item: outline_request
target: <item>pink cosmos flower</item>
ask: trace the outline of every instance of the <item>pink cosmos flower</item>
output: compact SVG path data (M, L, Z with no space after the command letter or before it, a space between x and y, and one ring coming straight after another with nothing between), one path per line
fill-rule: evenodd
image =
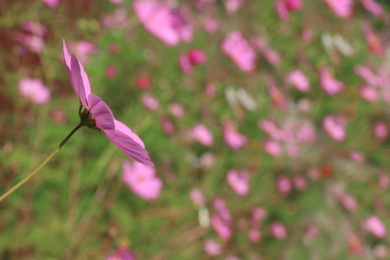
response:
M74 51L80 62L80 63L85 64L86 64L89 62L89 58L91 54L95 53L97 50L97 49L96 45L91 42L87 41L80 41L76 42L70 43L70 49Z
M42 104L47 103L50 99L51 95L49 89L43 84L42 80L38 79L29 78L25 78L19 81L19 92L21 96L22 96L33 103L38 104Z
M206 201L202 192L199 188L193 188L190 192L190 197L193 203L198 207L203 207L205 205Z
M59 0L42 0L42 2L44 2L48 7L52 8L56 8L58 6L59 2Z
M270 228L271 233L276 239L281 240L285 239L287 235L287 231L285 225L283 223L276 221L271 223Z
M257 206L252 209L252 219L251 224L253 227L257 227L260 223L262 221L265 219L267 214L265 210L262 208L258 206Z
M150 88L152 83L150 78L149 77L144 75L141 75L137 77L136 81L136 85L139 89L144 90L148 89Z
M380 4L373 0L360 0L360 2L363 6L365 8L375 16L382 16L384 12L382 6Z
M364 25L363 26L363 30L368 47L369 52L376 55L383 55L385 51L385 47L383 45L382 41L374 32L370 24L366 24Z
M211 224L213 228L218 235L218 236L224 240L228 240L230 239L232 235L232 231L230 226L229 225L229 224L222 220L220 216L216 215L212 215L214 216L211 216Z
M239 171L235 169L232 169L228 171L227 176L227 182L234 191L239 195L244 196L248 194L249 190L249 184L248 182L250 177L249 172L245 171L246 170Z
M299 175L298 176L294 176L293 179L294 186L297 190L302 191L306 189L307 187L307 182L305 178L303 176Z
M153 165L141 139L124 124L116 119L107 105L101 98L92 93L88 77L82 65L78 60L75 55L69 55L69 53L64 39L63 44L63 54L70 81L73 88L79 98L81 103L80 110L80 118L88 127L101 130L112 142L128 156L141 163L151 166ZM82 106L85 109L82 111Z
M303 5L301 0L277 0L276 2L275 0L275 5L276 11L280 19L284 20L288 19L291 11L296 11L301 9Z
M389 176L383 173L379 175L378 180L378 186L382 188L388 188L388 187L390 184L390 180Z
M231 58L240 69L246 72L250 72L255 70L256 55L254 51L246 39L242 35L240 31L234 31L229 34L226 37L223 41L221 47L225 54Z
M360 152L356 151L350 151L349 154L350 159L358 163L361 163L365 161L363 160L365 160L363 155Z
M220 26L218 21L214 19L210 18L205 18L202 20L203 26L207 32L211 34L214 33L219 30L219 26Z
M168 4L164 3L159 3L158 1L152 0L147 1L141 0L135 0L134 3L134 9L137 16L141 22L152 34L165 43L169 45L177 45L181 41L190 42L192 39L192 26L186 22L184 18L179 11L171 8Z
M213 137L211 133L204 124L197 124L190 130L189 135L190 138L195 140L205 146L211 146L213 143Z
M333 77L333 76L327 67L322 67L320 71L320 81L322 89L327 93L332 96L333 96L337 94L343 90L344 86L344 84Z
M145 107L150 110L153 111L157 110L159 107L159 101L154 97L149 94L147 94L142 97L142 102Z
M29 20L25 21L24 21L21 26L23 29L25 31L29 33L40 37L44 37L48 36L49 30L49 28L41 23Z
M198 49L192 49L190 50L180 54L179 57L179 63L182 70L185 74L191 74L193 71L193 67L197 65L201 65L205 63L206 61L206 57L203 51L202 51Z
M224 137L225 143L229 146L234 150L237 150L241 148L247 144L248 140L248 138L238 132L231 121L226 121L224 124Z
M170 105L169 106L169 112L174 116L177 118L182 118L185 114L185 110L183 106L179 104L175 103L174 103Z
M45 42L43 38L42 37L38 35L22 33L17 31L16 31L12 33L12 38L23 46L30 51L34 53L41 53L43 50L45 46Z
M123 180L135 194L146 200L151 200L156 199L160 196L160 192L162 188L163 184L161 180L155 176L155 168L146 165L138 162L131 163L126 161L122 164L123 169L123 173L122 178Z
M134 254L130 251L125 248L121 247L119 248L113 252L109 254L106 258L106 260L135 260L136 258Z
M119 4L123 2L123 0L110 0L108 1L114 4Z
M331 8L334 13L340 17L345 18L351 16L352 12L353 0L324 0L325 3Z
M310 84L306 76L299 70L293 70L288 74L286 79L287 83L293 86L299 90L303 92L307 92L309 90L310 86Z
M175 126L171 119L169 117L165 116L161 116L160 118L160 122L164 131L167 135L172 135L175 131Z
M325 130L334 140L339 141L343 141L345 138L345 127L347 122L346 122L345 118L341 116L336 116L328 115L324 118L323 122L323 126Z
M364 221L363 226L367 231L371 233L375 236L379 238L384 238L386 235L386 227L383 223L377 216L373 215L371 215Z
M209 239L204 242L203 248L206 253L211 256L217 256L221 254L222 253L222 249L220 244L213 240Z

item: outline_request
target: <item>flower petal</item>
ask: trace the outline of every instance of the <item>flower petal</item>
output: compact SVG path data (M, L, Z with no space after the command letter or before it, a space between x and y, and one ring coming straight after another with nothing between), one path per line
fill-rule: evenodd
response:
M124 133L117 129L114 130L104 131L108 138L120 149L128 156L136 161L137 161L143 164L151 166L154 166L146 150L137 142L130 136Z
M91 94L88 95L88 104L90 104L90 112L95 120L96 122L97 127L103 131L110 130L114 130L115 128L114 117L111 111L106 103L99 97L91 93Z
M129 127L120 121L115 119L114 118L115 125L115 129L116 129L129 136L130 137L144 148L145 148L145 146L143 142L140 137L133 132Z

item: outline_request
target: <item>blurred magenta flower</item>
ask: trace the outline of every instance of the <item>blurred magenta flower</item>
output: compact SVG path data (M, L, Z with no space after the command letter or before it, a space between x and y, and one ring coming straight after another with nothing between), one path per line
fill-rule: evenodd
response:
M125 161L122 166L123 172L122 177L123 181L127 184L132 191L140 197L146 200L153 200L159 198L160 194L163 184L159 178L155 176L155 168L145 165L141 163L135 162L132 163Z
M287 76L286 79L287 83L293 86L300 91L305 92L306 92L309 90L310 86L309 80L307 78L301 71L296 69L296 70L291 71Z
M206 201L202 192L199 188L192 188L190 192L190 197L192 201L196 206L197 207L203 207L205 205Z
M110 65L106 68L105 73L106 77L110 79L116 77L117 73L118 73L117 70L116 66L112 65Z
M384 173L381 173L378 178L378 186L384 189L388 188L388 187L390 184L390 179L388 175Z
M254 39L254 43L258 50L264 57L267 61L269 63L274 66L278 66L281 60L281 57L279 53L275 50L269 47L264 39L260 37L257 37Z
M47 103L50 99L51 95L49 90L43 83L41 79L28 78L24 78L19 81L19 92L21 96L22 96L31 102L37 104L42 104Z
M218 31L220 26L218 21L216 19L210 18L204 18L202 21L203 26L207 32L211 34L216 32Z
M224 122L224 138L225 142L228 146L234 150L237 150L243 147L247 144L248 140L248 138L237 131L233 124L230 120L228 120Z
M144 90L149 89L151 86L151 81L150 77L143 75L136 77L136 85L139 89Z
M113 252L111 252L108 256L107 254L106 260L135 260L136 258L134 254L132 252L125 248L119 247L121 248L119 248Z
M302 175L298 175L293 177L293 183L296 190L303 191L307 188L308 185L306 180Z
M271 233L276 239L281 240L285 239L287 235L287 231L285 225L282 223L278 221L275 221L270 224L270 231Z
M265 210L262 208L258 206L255 206L252 210L252 218L251 225L254 227L258 227L261 222L265 219L267 214Z
M368 47L369 52L375 55L381 56L382 55L385 53L385 47L384 47L381 39L376 35L372 29L372 26L369 24L364 24L363 26L363 30Z
M375 236L379 238L383 238L386 236L387 232L386 227L383 223L377 216L373 215L372 215L365 219L365 220L363 224L363 227L369 232Z
M158 100L156 98L149 94L147 94L142 97L142 102L144 106L148 109L152 111L154 111L158 109L160 105Z
M202 50L193 48L188 51L183 52L179 54L179 63L182 70L185 74L191 74L193 71L193 67L199 65L201 65L205 63L207 58L203 51Z
M334 77L330 71L327 67L322 67L320 70L320 81L322 89L327 93L332 96L336 95L344 89L344 83L334 78Z
M187 22L183 16L179 11L172 8L166 3L153 0L146 1L142 0L135 0L134 3L134 9L137 16L146 29L156 37L165 43L169 45L177 45L181 41L190 42L192 39L192 26Z
M114 4L119 4L123 2L123 0L107 0L110 2Z
M291 11L295 11L300 10L303 6L303 4L301 0L277 0L276 2L275 0L275 5L276 11L280 19L285 20L286 20L289 18L290 14Z
M77 56L80 63L85 65L86 64L89 62L90 56L91 54L96 53L97 49L96 45L91 42L87 41L79 41L77 42L71 42L70 45L70 49L74 51L75 55L76 56Z
M229 185L234 191L236 193L241 196L246 196L249 192L249 180L250 176L249 172L245 170L241 170L241 171L234 169L232 169L228 171L226 180Z
M365 8L375 16L382 16L384 12L382 6L377 2L373 0L360 0L360 2L363 6Z
M240 31L233 31L226 36L222 43L221 47L224 53L231 58L240 69L246 72L250 72L255 70L256 64L256 55L253 49L249 44L247 40L243 37Z
M222 252L222 248L220 244L214 240L210 239L206 239L208 240L204 241L203 248L206 253L210 256L217 256L221 254Z
M176 131L175 126L171 119L169 117L165 116L161 116L160 118L160 122L164 131L167 135L171 135Z
M41 23L30 20L27 20L23 22L21 26L25 32L27 32L34 35L42 37L47 37L49 33L49 28Z
M185 110L183 106L177 103L173 103L169 105L169 111L174 117L178 118L182 118L185 114Z
M63 49L64 59L71 84L74 90L79 98L81 103L80 108L80 118L84 121L87 126L94 129L98 129L105 133L110 140L129 157L141 163L151 166L153 165L141 139L124 124L116 119L107 105L101 98L92 93L88 77L82 65L78 60L75 55L69 55L69 53L64 39L63 44ZM85 109L82 111L82 106Z
M205 146L211 146L213 143L213 137L211 133L205 125L201 124L197 124L190 130L188 134L190 138L195 140Z
M24 47L31 52L36 53L38 54L42 52L45 46L45 42L42 36L34 34L29 34L17 31L12 32L12 38Z
M60 1L61 0L42 0L42 2L44 2L48 7L52 8L56 8L58 5Z
M349 154L350 159L358 163L361 163L365 161L363 160L365 160L363 155L360 152L356 151L350 151Z
M331 8L334 13L340 17L345 18L350 17L352 13L353 0L324 0L325 3Z
M345 138L345 128L347 123L345 118L341 116L338 116L326 115L323 121L323 126L325 130L334 140L339 141L343 141Z

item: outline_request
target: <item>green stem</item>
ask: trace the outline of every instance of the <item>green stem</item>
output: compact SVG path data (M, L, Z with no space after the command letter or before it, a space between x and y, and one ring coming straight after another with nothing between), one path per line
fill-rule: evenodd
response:
M76 131L84 125L81 121L68 135L60 144L44 161L32 172L15 185L9 190L1 196L0 197L0 202L10 195L11 194L30 179L44 167L59 151L63 145L67 142Z

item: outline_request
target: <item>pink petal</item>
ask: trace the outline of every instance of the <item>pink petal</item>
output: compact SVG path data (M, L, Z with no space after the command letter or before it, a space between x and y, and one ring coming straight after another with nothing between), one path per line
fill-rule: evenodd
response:
M72 86L79 98L84 107L89 108L86 98L91 92L89 79L82 65L78 60L75 55L69 55L68 49L67 49L65 40L63 40L63 51L64 59ZM82 84L79 83L82 82Z
M111 111L107 105L102 99L97 96L93 94L89 94L88 98L88 102L90 105L90 112L95 120L96 122L97 127L103 131L110 130L114 130L115 128L114 117Z
M117 129L113 130L104 131L108 138L120 149L128 156L136 161L137 161L143 164L151 166L154 166L146 150L130 136L124 133Z
M128 127L123 123L120 121L115 119L114 121L115 123L115 129L116 129L129 136L130 137L140 145L144 148L145 148L145 146L143 142L138 135L137 135Z

